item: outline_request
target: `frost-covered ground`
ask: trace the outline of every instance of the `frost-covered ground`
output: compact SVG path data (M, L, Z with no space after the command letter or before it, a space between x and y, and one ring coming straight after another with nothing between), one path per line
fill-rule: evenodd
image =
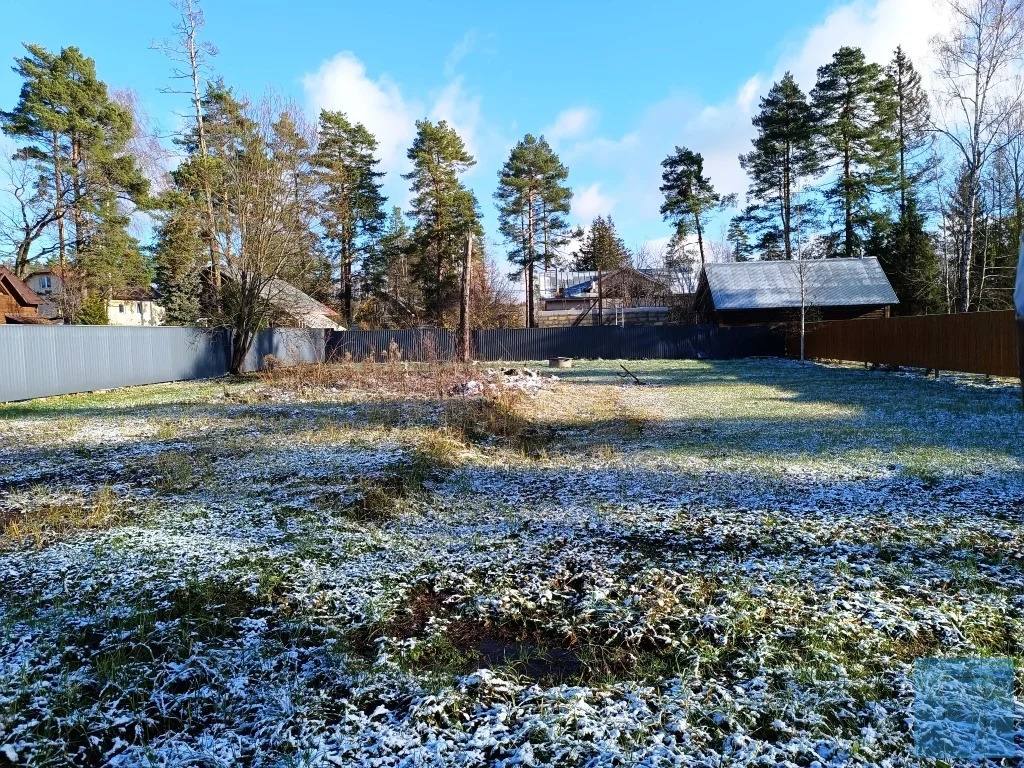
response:
M628 385L615 362L584 363L516 406L522 436L490 439L465 398L444 404L417 397L343 391L294 395L250 380L152 387L0 407L0 765L224 766L781 765L913 764L912 660L921 656L1014 656L1020 700L1024 629L1024 419L1017 389L997 384L755 360L627 363L649 386Z

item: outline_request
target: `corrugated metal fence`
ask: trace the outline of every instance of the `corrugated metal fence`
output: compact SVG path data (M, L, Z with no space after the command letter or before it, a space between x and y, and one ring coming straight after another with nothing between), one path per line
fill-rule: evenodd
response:
M831 321L811 324L806 334L805 353L808 358L850 361L1014 377L1020 375L1021 369L1018 364L1018 343L1013 311L990 312ZM793 326L787 336L787 354L793 357L799 357L799 327Z
M330 331L327 341L326 358L330 361L349 359L360 361L368 359L382 360L389 356L394 356L404 360L424 362L424 361L453 360L457 354L457 344L454 332L445 329L420 328L416 329L340 331Z
M2 325L0 329L0 402L136 385L217 377L228 373L230 358L230 332L178 327L137 328L133 327ZM259 334L246 360L245 370L257 370L266 355L271 354L286 363L322 361L326 342L325 332L294 329L274 329Z
M648 326L506 329L477 331L472 334L473 358L487 361L518 361L547 359L554 357L621 359L722 359L757 356L783 356L785 349L784 333L779 329L763 326L724 328L708 325ZM413 329L389 331L353 331L331 332L328 339L327 360L338 360L350 356L353 360L381 359L387 354L400 352L402 359L416 361L448 360L454 358L457 350L455 335L451 331L435 329Z

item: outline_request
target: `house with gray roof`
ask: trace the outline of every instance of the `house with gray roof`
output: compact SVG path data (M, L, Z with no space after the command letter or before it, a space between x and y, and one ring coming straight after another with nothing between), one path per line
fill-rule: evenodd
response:
M260 294L270 305L272 325L276 327L294 327L314 329L346 330L341 324L340 315L334 310L310 296L283 279L275 278L264 278L264 283L260 289ZM221 276L225 281L234 282L239 281L239 270L226 266L221 266Z
M722 325L739 325L790 322L799 319L802 299L808 311L809 318L816 320L848 319L888 315L891 307L899 300L876 258L837 258L832 259L794 261L780 260L706 264L701 273L695 297L695 310L700 321Z

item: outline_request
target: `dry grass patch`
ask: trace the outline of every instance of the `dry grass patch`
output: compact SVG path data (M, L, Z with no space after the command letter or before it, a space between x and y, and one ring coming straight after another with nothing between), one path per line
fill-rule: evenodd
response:
M381 362L370 360L361 362L319 363L286 367L273 367L258 374L263 384L281 390L303 394L313 394L330 390L353 390L406 396L445 398L461 390L475 375L474 367L467 364L441 362L427 363L407 363L394 358Z
M66 536L77 530L96 530L110 528L123 522L125 511L112 488L104 485L93 496L72 500L41 500L25 508L9 509L0 509L0 548L20 546L30 542L37 550L52 541Z

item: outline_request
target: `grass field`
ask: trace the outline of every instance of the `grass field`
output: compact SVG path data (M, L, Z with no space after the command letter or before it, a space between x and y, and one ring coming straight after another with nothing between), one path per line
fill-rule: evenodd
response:
M664 361L625 363L646 385L635 385L614 361L583 363L532 393L502 384L485 396L454 394L449 374L400 365L288 375L158 386L0 406L0 764L41 766L756 765L913 765L912 663L927 656L1012 656L1017 662L1018 727L1024 653L1024 423L1019 390L1006 384L763 360L728 362Z

